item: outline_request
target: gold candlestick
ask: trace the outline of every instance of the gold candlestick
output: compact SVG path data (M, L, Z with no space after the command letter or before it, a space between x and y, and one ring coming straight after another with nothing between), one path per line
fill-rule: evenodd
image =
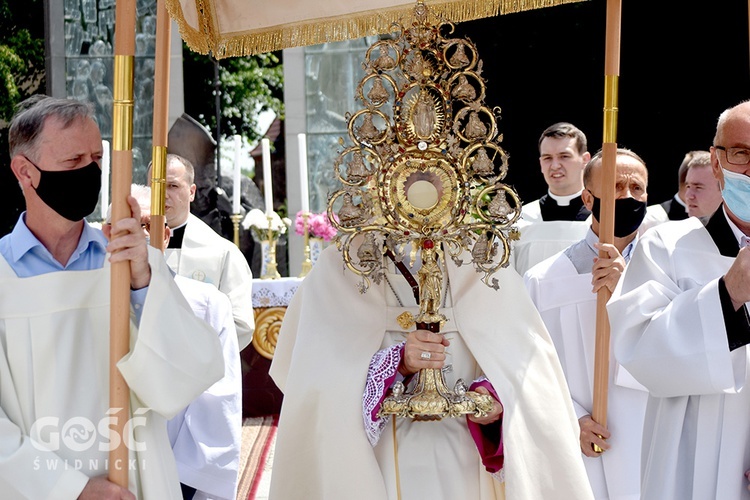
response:
M240 223L242 218L242 214L237 213L230 216L233 224L233 240L235 245L240 249Z
M267 231L269 247L269 260L266 266L266 273L260 279L278 279L281 277L277 270L276 253L276 239L273 232L272 225L272 217L268 215L268 229Z
M308 224L309 212L303 213L304 235L304 255L305 259L302 263L302 268L299 277L303 278L309 273L312 268L312 263L310 257L311 253L309 243L309 228Z

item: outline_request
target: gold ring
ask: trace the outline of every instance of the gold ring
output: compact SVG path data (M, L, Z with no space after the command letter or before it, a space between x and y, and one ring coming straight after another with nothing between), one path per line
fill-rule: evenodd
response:
M604 452L604 449L594 443L591 444L592 448L595 453L600 454ZM603 439L603 436L598 434L597 435L598 437L602 439Z

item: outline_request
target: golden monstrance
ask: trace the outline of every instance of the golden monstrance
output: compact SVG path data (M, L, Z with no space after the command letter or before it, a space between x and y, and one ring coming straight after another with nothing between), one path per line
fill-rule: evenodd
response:
M484 103L486 88L476 47L468 38L451 38L455 26L450 21L437 18L422 2L418 2L408 23L394 23L390 36L380 38L368 48L363 65L365 73L355 92L362 109L347 114L349 142L340 138L342 148L333 166L341 188L330 195L327 214L339 231L336 242L347 268L361 277L360 292L366 292L371 282L380 283L385 273L384 259L387 254L400 263L409 251L413 263L418 255L422 263L417 275L420 313L414 319L408 313L399 317L400 324L438 332L446 318L440 313L445 259L450 258L460 267L467 253L485 285L498 289L497 279L491 277L499 268L508 266L511 240L518 234L513 225L521 214L521 201L513 188L502 182L507 173L508 159L497 130L500 108L490 108ZM460 379L453 388L447 388L441 369L420 370L412 387L395 386L378 411L381 416L393 415L428 420L471 414L482 416L492 409L492 396L474 393Z

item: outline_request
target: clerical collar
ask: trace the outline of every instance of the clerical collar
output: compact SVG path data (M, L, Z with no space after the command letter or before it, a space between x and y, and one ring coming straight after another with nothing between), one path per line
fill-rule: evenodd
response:
M580 198L583 190L582 188L581 190L574 194L561 196L553 194L552 192L548 190L548 196L556 201L559 206L568 206L573 199Z
M591 213L585 206L580 196L569 198L566 205L560 205L556 199L552 198L550 194L546 194L539 199L539 207L541 216L543 221L585 221Z
M174 228L171 228L172 231L168 246L167 248L181 248L183 240L186 227L187 221L184 223Z

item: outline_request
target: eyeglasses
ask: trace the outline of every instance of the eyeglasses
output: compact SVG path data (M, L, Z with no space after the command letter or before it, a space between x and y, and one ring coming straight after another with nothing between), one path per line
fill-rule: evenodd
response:
M729 163L735 165L747 165L750 161L750 149L746 148L736 147L725 148L727 147L717 145L713 148L725 151L726 156Z

